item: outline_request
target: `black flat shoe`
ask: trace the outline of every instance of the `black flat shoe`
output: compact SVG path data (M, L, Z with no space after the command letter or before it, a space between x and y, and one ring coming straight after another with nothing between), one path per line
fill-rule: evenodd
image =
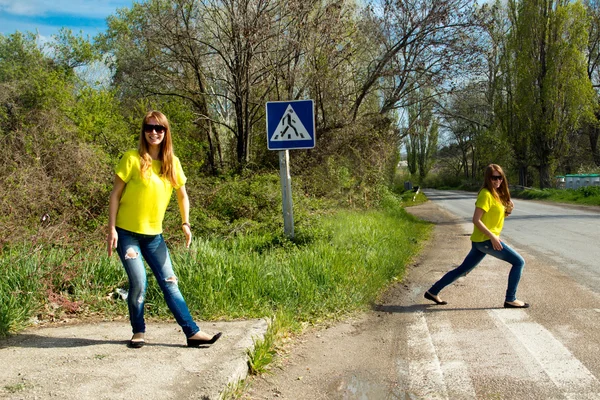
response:
M222 335L222 332L220 332L216 334L209 340L197 339L192 339L188 338L187 341L187 347L197 347L205 345L211 345L215 343Z
M531 304L525 303L522 305L515 305L508 302L504 302L504 308L529 308Z
M143 339L141 340L130 340L128 344L128 347L133 348L140 348L144 346L145 342Z
M439 301L432 295L427 291L426 291L424 295L424 298L432 301L439 305L444 305L449 304L445 301Z

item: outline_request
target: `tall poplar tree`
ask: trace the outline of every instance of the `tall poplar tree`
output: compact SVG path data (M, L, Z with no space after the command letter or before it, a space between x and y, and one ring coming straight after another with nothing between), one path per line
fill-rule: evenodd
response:
M518 125L530 140L532 151L539 174L540 188L549 187L556 160L568 150L567 134L579 126L584 119L591 117L594 103L594 93L587 75L586 61L584 53L588 38L588 22L585 16L585 9L580 2L573 3L567 0L524 0L519 4L516 25L515 47L517 83L515 97L515 109Z
M596 166L600 166L600 150L598 146L598 142L600 137L600 95L598 91L600 87L600 1L596 0L585 0L584 2L590 24L589 29L589 35L587 57L588 76L596 92L596 98L595 119L584 126L584 131L588 136L592 158Z

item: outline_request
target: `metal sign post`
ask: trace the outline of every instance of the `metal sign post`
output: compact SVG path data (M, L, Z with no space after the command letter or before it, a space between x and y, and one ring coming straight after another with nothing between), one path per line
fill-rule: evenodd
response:
M289 166L289 150L279 151L280 175L280 179L282 191L283 214L284 220L284 232L287 237L294 238L294 229L293 206L291 186L291 178Z
M297 100L295 101L286 101L266 102L266 109L267 141L269 150L279 150L280 176L282 191L283 212L284 220L284 231L287 237L294 238L293 205L291 187L291 178L289 164L289 149L307 149L314 148L315 140L314 102L310 100Z

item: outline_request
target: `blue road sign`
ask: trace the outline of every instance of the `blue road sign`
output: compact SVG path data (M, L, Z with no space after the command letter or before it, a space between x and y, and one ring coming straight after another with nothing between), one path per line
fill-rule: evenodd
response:
M266 103L267 140L269 150L309 149L315 147L315 133L314 104L313 100L299 100L295 101L279 101Z

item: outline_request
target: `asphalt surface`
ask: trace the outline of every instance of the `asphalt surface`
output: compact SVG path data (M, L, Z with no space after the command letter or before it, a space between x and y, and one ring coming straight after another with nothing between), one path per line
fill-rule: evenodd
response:
M513 213L507 219L501 236L539 258L544 259L550 264L556 266L581 284L600 294L600 269L597 264L600 259L600 247L594 239L600 237L600 207L562 204L518 199L513 199L515 206ZM459 220L463 220L470 228L476 194L458 191L443 191L426 189L425 193L431 201L453 213Z

